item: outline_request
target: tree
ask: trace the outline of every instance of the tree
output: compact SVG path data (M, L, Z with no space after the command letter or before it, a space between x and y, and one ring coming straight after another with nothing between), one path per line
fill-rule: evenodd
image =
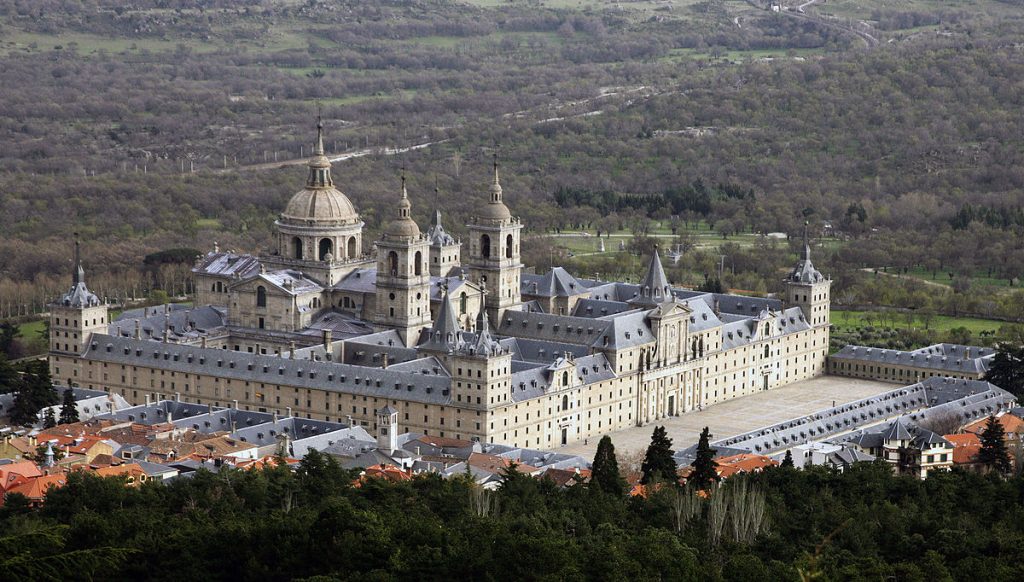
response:
M709 428L705 427L700 436L697 447L696 457L691 465L693 470L689 478L689 482L699 489L707 489L712 483L717 481L719 477L716 470L717 464L714 459L716 450L711 448L709 442L710 439Z
M791 450L787 450L782 462L781 461L780 467L794 468L794 463Z
M1014 345L1007 343L1001 343L983 379L1019 397L1024 395L1024 345Z
M60 410L60 416L59 420L60 424L69 424L79 422L79 413L76 404L72 388L70 387L64 390L63 395L62 406Z
M650 445L647 449L641 468L642 475L641 483L648 484L658 480L664 480L672 482L677 482L677 465L673 457L672 440L668 437L664 426L654 427Z
M57 425L57 423L54 412L52 407L47 407L44 414L43 424L43 428L51 428Z
M591 487L602 492L618 496L623 494L627 485L619 470L618 462L615 453L615 449L610 437L606 435L601 438L592 464Z
M1001 474L1007 474L1010 470L1010 459L1006 445L1004 428L994 415L989 417L980 436L981 447L977 455L977 461L991 470L995 470Z
M38 421L38 413L42 408L57 404L58 400L57 392L52 386L46 361L34 361L25 366L24 374L16 382L17 386L15 398L10 414L11 423L19 425L32 425Z
M19 326L9 322L0 323L0 351L9 357L16 357L17 338L21 336L21 332Z

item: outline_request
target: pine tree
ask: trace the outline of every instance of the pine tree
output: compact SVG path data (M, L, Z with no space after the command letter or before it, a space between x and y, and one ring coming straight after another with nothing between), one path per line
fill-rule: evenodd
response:
M783 460L779 466L783 467L794 468L794 463L792 455L791 450L787 450Z
M617 496L623 495L627 485L619 470L614 446L609 436L605 435L600 441L592 464L591 487L597 490Z
M977 461L983 465L1002 474L1007 474L1010 470L1010 459L1006 445L1004 428L995 416L990 416L980 436L981 447L977 455Z
M79 422L79 415L75 401L72 388L66 388L63 393L63 400L60 415L60 424L69 424Z
M1024 396L1024 346L1017 346L1007 343L998 345L998 350L992 360L984 378L987 381L1019 397Z
M43 428L52 428L57 425L57 423L54 412L52 407L47 407L45 410L43 422Z
M716 470L717 464L714 459L716 450L711 448L709 443L710 439L709 428L705 427L702 432L697 446L696 457L692 464L693 469L688 481L694 485L697 489L706 489L719 478Z
M672 440L668 438L664 426L654 428L651 443L647 450L641 466L642 475L641 483L648 484L658 480L668 481L673 483L677 482L677 465L673 457Z

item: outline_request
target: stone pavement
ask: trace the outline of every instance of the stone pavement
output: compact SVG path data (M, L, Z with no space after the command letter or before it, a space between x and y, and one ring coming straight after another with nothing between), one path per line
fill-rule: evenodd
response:
M701 431L706 425L710 428L712 442L779 422L800 417L813 412L861 399L898 388L901 385L853 378L833 376L821 376L768 391L761 392L710 406L702 410L660 420L642 427L633 427L609 433L618 454L626 454L647 449L654 426L664 425L676 451L684 449L697 442ZM589 459L593 458L600 436L583 443L571 444L554 450L561 453L577 454Z

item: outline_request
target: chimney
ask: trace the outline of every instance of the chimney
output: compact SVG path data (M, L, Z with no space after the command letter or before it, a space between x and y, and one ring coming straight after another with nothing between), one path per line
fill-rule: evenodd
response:
M388 353L384 351L382 361L382 365L383 369L387 369L388 365Z
M329 352L330 352L332 340L332 331L329 329L323 329L323 339L324 349Z
M287 417L291 417L293 416L291 407L286 407L286 409Z
M236 399L234 400L232 400L232 408L237 410L238 408L238 400Z
M289 341L289 357L290 359L294 359L295 357L296 343L295 341L291 341L290 343Z
M141 339L141 323L139 319L135 319L135 330L134 335L135 339Z
M180 392L176 392L175 395L175 400L176 402L180 402L181 400Z
M151 401L150 394L147 393L145 396L145 405L148 406L150 405Z
M273 413L273 422L276 424L278 421L278 412L275 410Z
M349 427L352 427L353 425L353 419L351 415L346 415L346 420Z

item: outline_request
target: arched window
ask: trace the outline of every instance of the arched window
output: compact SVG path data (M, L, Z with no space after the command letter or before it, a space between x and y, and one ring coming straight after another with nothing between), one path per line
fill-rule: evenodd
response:
M422 275L422 254L419 250L415 253L414 274L418 276Z
M764 353L764 357L767 358L770 356L770 347L769 345L765 345Z
M513 258L513 236L510 234L509 234L506 239L505 258Z
M567 395L563 395L562 406L562 410L564 411L568 409L568 399Z
M266 288L262 286L258 286L256 292L257 290L257 294L256 303L257 307L267 307L267 299Z
M489 235L485 234L481 236L480 243L480 252L482 257L486 258L490 258L490 239Z
M216 283L211 286L211 292L217 292L217 285Z
M356 246L356 239L354 236L349 238L347 245L347 258L353 258L357 255Z
M460 295L459 304L460 310L460 314L467 314L467 295L464 291Z
M293 258L298 259L303 259L303 245L301 239L298 237L293 237L292 242L293 254Z
M569 385L569 375L567 371L563 371L562 379L562 383L563 387ZM567 397L562 397L565 398Z
M388 272L392 275L397 275L398 269L398 254L394 251L390 251L388 254Z
M323 261L326 260L326 256L329 254L333 255L332 251L333 247L332 240L325 238L320 240L319 245L319 260Z

